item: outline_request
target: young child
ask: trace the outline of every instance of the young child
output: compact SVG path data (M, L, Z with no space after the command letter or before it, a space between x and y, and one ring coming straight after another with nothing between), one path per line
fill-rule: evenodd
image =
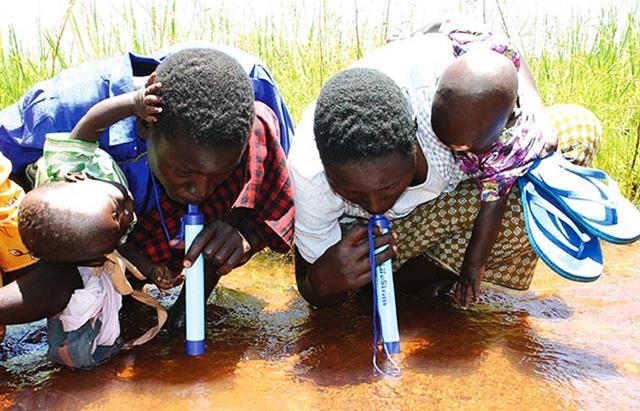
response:
M439 140L453 151L455 158L464 172L475 178L481 193L481 206L475 221L470 241L465 252L460 278L455 289L455 296L464 307L477 300L486 262L499 233L508 195L517 178L525 174L536 159L543 157L555 150L554 134L549 132L539 111L519 107L517 65L503 55L488 49L470 51L458 58L445 69L438 83L432 106L432 127Z
M78 264L84 286L73 293L65 309L48 319L47 328L48 355L51 360L75 368L90 368L101 364L119 352L124 346L118 315L122 304L122 295L129 295L157 310L159 324L129 345L142 344L155 336L165 321L167 314L157 301L140 291L134 291L125 278L125 268L141 279L145 278L136 267L114 251L117 245L123 241L135 220L130 196L126 187L116 182L91 178L82 174L78 175L68 174L68 181L49 182L28 192L20 206L19 217L19 232L32 255L51 262L62 261ZM167 288L173 286L172 279L156 278L154 282L161 287L166 280Z
M132 231L136 221L131 195L127 188L128 183L120 168L110 155L98 147L98 143L81 140L79 136L89 139L95 139L107 128L121 119L135 115L147 121L155 121L154 114L160 112L159 99L154 93L162 86L155 82L149 87L103 100L92 107L73 129L70 134L60 133L47 134L42 158L27 168L27 175L34 187L40 187L50 182L59 181L66 182L55 185L55 191L50 188L30 197L34 199L22 213L21 224L27 236L23 236L28 247L36 256L52 262L82 262L100 258L114 249L113 243L120 246L120 251L138 267L146 278L162 289L171 288L178 279L161 265L155 264L124 245L127 235ZM63 247L59 242L50 243L33 236L49 235L53 233L69 233L65 237L69 244ZM59 220L45 219L47 207L58 211ZM85 258L78 258L79 250L83 250ZM40 197L46 193L47 202Z
M73 129L69 137L58 134L49 134L45 143L43 157L28 169L36 188L26 195L20 207L19 218L20 234L31 253L37 257L52 262L73 262L79 265L101 267L96 269L80 268L84 287L73 294L66 309L48 321L49 358L57 362L75 368L89 368L99 365L120 351L124 344L120 331L118 313L122 305L122 294L128 294L158 310L158 325L133 344L139 344L153 337L166 320L166 312L157 302L142 293L131 288L124 276L124 265L141 279L147 278L161 288L170 288L182 280L128 248L122 251L145 271L143 275L131 264L113 252L116 247L124 243L136 220L131 196L126 186L127 182L118 166L107 153L98 148L97 144L73 139L77 135L92 137L122 118L137 115L153 122L151 115L162 110L150 103L158 104L159 100L153 93L161 87L158 83L150 87L102 101L94 106Z

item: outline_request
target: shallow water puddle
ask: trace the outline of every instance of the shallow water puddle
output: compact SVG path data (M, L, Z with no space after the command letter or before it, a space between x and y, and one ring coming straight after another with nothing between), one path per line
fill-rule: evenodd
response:
M262 255L224 279L207 309L207 354L201 358L185 357L183 339L173 339L165 333L146 345L124 353L100 368L92 371L70 371L46 362L43 323L11 327L0 356L0 408L113 409L267 409L543 409L634 409L640 402L640 285L640 244L629 246L605 246L606 272L600 280L591 284L572 283L557 276L540 263L530 292L515 292L488 286L484 288L482 303L467 312L457 308L446 298L432 301L410 294L399 295L398 304L403 353L397 358L405 373L400 379L382 378L372 372L370 344L371 340L370 296L364 293L341 309L321 311L310 309L296 293L291 263ZM134 316L150 322L151 312L135 312Z

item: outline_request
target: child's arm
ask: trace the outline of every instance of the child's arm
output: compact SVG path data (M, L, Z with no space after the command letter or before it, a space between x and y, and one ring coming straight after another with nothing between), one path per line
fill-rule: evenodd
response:
M0 288L0 324L19 324L38 320L55 315L64 309L68 303L71 296L75 290L83 287L82 280L75 266L71 264L51 263L40 261L32 265L9 273L13 277L18 279Z
M72 130L70 138L93 142L98 141L101 133L115 123L124 118L135 115L150 123L157 121L156 115L162 111L161 105L161 98L155 94L161 89L161 84L156 82L157 78L154 72L149 78L145 87L132 92L112 97L101 101L94 105L81 119Z
M481 202L480 210L475 220L471 238L466 249L459 280L455 289L455 297L462 306L466 308L470 303L477 302L479 296L479 292L484 273L484 267L502 226L501 222L503 217L508 196L506 195L497 200L489 202Z
M164 265L154 263L145 256L141 254L126 244L118 247L118 251L135 266L139 269L141 273L161 289L170 289L180 284L183 280L182 275L175 275Z

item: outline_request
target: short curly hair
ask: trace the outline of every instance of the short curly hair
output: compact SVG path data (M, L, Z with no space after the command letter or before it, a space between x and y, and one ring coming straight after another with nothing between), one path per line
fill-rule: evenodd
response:
M322 162L326 165L378 157L395 152L405 155L414 155L416 144L416 124L406 99L398 85L389 77L378 70L365 68L352 68L341 72L330 79L323 88L317 101L314 116L314 131L316 142Z
M75 212L73 207L61 207L59 201L49 202L50 196L58 190L64 190L77 183L61 182L47 183L28 192L21 202L18 214L18 226L20 235L23 242L32 255L50 262L76 262L86 260L85 255L92 255L97 248L101 249L111 245L113 250L117 245L117 240L106 237L99 225L94 224L92 215Z
M158 80L163 86L157 95L162 96L162 111L152 129L152 135L172 139L178 132L185 133L192 138L195 144L211 148L224 148L244 146L248 140L255 113L253 90L248 75L237 61L223 52L212 49L195 48L182 50L169 56L159 64L156 71Z

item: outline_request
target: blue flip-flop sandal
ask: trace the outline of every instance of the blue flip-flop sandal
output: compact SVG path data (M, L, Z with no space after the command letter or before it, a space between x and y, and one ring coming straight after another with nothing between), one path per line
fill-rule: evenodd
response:
M617 244L627 244L640 239L640 211L628 200L621 194L616 183L607 174L600 170L573 165L562 157L558 152L552 155L537 161L531 168L526 176L535 185L539 192L543 192L557 201L559 207L586 231L606 241Z
M522 176L518 181L521 192L521 203L529 241L537 255L551 268L560 275L573 281L588 282L594 281L599 278L603 271L604 261L598 238L585 231L567 216L552 197L544 192L537 189L533 182Z

